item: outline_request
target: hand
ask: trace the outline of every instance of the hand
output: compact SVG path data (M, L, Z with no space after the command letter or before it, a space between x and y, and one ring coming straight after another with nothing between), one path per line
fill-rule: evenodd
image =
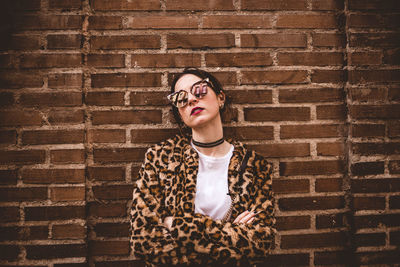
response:
M237 216L233 223L240 223L249 224L253 222L255 218L255 214L256 216L258 213L247 211L244 212Z
M170 231L172 230L172 226L173 218L172 216L169 216L165 218L163 223L165 227L169 229Z

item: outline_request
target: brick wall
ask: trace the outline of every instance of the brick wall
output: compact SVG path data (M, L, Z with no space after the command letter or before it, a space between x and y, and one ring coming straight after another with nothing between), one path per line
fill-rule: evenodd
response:
M399 264L400 228L400 86L399 48L400 6L396 0L157 0L16 0L1 2L0 87L0 266L143 266L129 257L127 210L139 165L148 146L178 132L165 98L172 75L187 66L201 67L215 74L221 81L233 102L230 114L225 117L226 135L234 136L270 159L274 166L274 186L277 202L277 225L279 232L273 254L264 266L378 265L389 266Z

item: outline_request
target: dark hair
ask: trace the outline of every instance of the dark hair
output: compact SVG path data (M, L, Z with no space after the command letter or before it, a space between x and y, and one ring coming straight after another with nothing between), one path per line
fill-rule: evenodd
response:
M191 67L190 68L186 68L180 73L176 74L172 82L171 87L171 93L175 93L175 87L178 80L183 76L187 74L191 74L196 76L202 79L204 79L208 78L212 86L212 90L214 91L216 95L221 94L219 93L224 92L221 84L212 74L206 71L197 68ZM177 107L171 105L172 107L172 112L174 117L176 121L179 125L180 127L183 123L183 121L182 121ZM220 113L222 116L222 114L225 110L229 102L228 98L225 94L225 101L224 106L220 109Z

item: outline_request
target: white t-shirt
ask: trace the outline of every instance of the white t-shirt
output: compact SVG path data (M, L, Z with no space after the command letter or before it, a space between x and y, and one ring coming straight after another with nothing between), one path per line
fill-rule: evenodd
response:
M231 148L227 154L222 157L213 157L205 155L198 151L192 144L192 145L199 155L199 167L196 184L195 208L195 212L198 213L209 216L215 220L222 220L230 207L231 203L231 198L228 194L228 169L231 157L232 157L234 147L231 144Z

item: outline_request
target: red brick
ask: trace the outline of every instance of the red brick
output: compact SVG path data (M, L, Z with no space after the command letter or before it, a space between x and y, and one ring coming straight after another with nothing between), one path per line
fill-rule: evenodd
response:
M382 16L381 14L373 14L369 13L371 14L350 14L348 18L348 23L350 27L355 28L387 28L385 29L395 28L400 26L400 22L398 21L398 17L395 15L386 15Z
M82 60L82 56L79 54L24 54L21 57L20 67L24 68L28 68L32 69L37 68L62 68L77 67L81 66Z
M4 151L0 151L0 164L4 164L2 165L9 164L7 165L14 164L33 164L44 163L45 159L45 151L41 150L17 150L11 151L13 150L6 151L2 150Z
M0 144L16 144L17 142L17 136L16 131L12 130L6 130L4 131L0 131Z
M233 138L239 140L273 140L274 136L273 132L274 130L273 126L244 126L242 127L224 127L224 136L231 138Z
M125 104L124 95L126 94L123 92L110 92L105 91L101 92L88 92L85 98L85 102L87 105L106 106L124 106Z
M80 109L76 110L64 109L60 110L51 110L48 115L48 122L53 125L56 124L60 124L69 123L67 124L76 123L83 123L84 121L84 111Z
M270 108L244 108L244 117L246 121L306 121L310 119L310 109L307 107L274 107Z
M343 10L344 6L344 5L343 1L339 0L312 0L312 10Z
M152 87L161 86L161 73L115 73L117 74L109 73L105 73L103 74L92 74L91 78L92 82L92 87L96 88L113 87Z
M86 230L85 226L76 224L62 224L60 225L53 225L52 230L52 239L84 239L86 236Z
M357 193L373 193L396 192L400 192L400 180L397 178L380 178L378 179L355 179L351 180L351 188L352 192Z
M354 220L355 226L357 229L368 228L375 228L379 226L381 228L385 226L389 227L398 226L400 225L400 214L381 214L379 215L363 215L355 216Z
M90 254L94 256L99 256L112 255L110 256L123 255L128 256L129 252L129 241L125 240L127 241L91 241L90 245L89 246L90 250Z
M0 188L0 201L6 202L25 201L33 201L46 200L47 198L47 187L35 187L33 188Z
M342 143L317 143L317 154L320 156L344 156L345 152L344 144Z
M381 119L385 120L390 119L399 119L400 117L400 105L392 104L394 105L354 105L350 107L350 114L353 119Z
M167 128L169 129L135 129L131 130L131 143L158 143L169 138L170 138L179 133L178 129L172 128L173 129Z
M77 30L82 28L83 16L77 15L26 15L18 17L14 20L16 23L16 27L21 30Z
M322 138L335 137L339 137L343 135L343 130L341 125L335 125L328 124L324 125L282 125L280 135L282 139L297 138Z
M113 203L103 204L92 202L88 203L89 208L88 213L90 216L97 217L105 217L103 218L115 217L117 218L126 217L127 215L126 203Z
M7 54L3 54L5 55L0 55L0 68L5 69L13 69L17 68L17 58L13 55Z
M141 124L162 123L162 115L160 110L134 110L130 111L128 110L126 111L97 111L93 112L92 117L92 122L94 125L105 124Z
M83 79L82 74L78 73L56 73L54 74L50 74L48 80L48 84L49 88L81 88Z
M307 78L307 71L299 70L295 70L291 71L289 70L285 71L281 71L242 71L242 84L251 84L249 85L258 84L284 84L301 83L305 83Z
M374 175L379 174L383 174L384 172L384 162L378 162L380 161L376 162L366 162L354 163L351 167L351 171L353 175L357 176Z
M82 36L80 35L76 35L70 34L68 35L59 34L55 35L48 35L47 38L47 48L50 49L80 49L82 46Z
M218 34L167 34L167 48L170 49L182 48L201 49L224 48L228 48L235 47L235 38L233 34L225 33Z
M78 106L82 105L82 93L69 92L67 93L25 93L21 94L19 101L21 105L30 107L37 106L42 106L40 107L47 106L53 107L64 106Z
M304 229L309 229L310 227L310 216L282 216L276 218L276 222L277 230L281 230L279 231L285 230Z
M165 106L169 104L169 102L166 97L169 93L170 92L160 92L155 91L151 92L131 92L130 97L130 105L137 106Z
M17 179L18 179L17 175L17 171L15 170L0 170L0 185L16 185L17 183Z
M317 66L324 66L343 65L343 54L338 52L280 52L277 56L279 65L290 66L294 65Z
M345 214L341 213L337 213L339 214L329 214L317 215L316 218L316 225L317 229L332 228L340 228L345 226L345 221L346 219Z
M378 47L393 47L397 48L400 44L400 41L397 33L351 33L349 41L349 45L352 47L374 47L375 49Z
M197 10L209 10L213 11L220 10L235 10L232 0L206 0L202 1L190 0L185 1L175 0L168 0L166 4L167 11L168 10L188 10L192 11Z
M261 1L253 0L242 0L241 6L242 10L306 10L308 9L306 0L288 0L284 1L268 0Z
M357 265L358 264L354 262L354 258L353 255L351 251L347 250L348 251L337 251L317 252L315 253L314 260L315 265L329 265L334 264L338 265L351 266Z
M41 125L42 123L42 118L40 113L36 111L28 111L14 110L10 110L8 111L2 111L0 114L0 125L3 126L18 126L27 125L25 126Z
M379 265L383 265L385 264L391 266L389 265L395 266L399 261L398 249L394 249L394 250L366 252L361 252L357 253L357 257L359 264L364 265L368 265L372 264Z
M131 66L144 67L169 68L176 67L200 67L201 63L201 54L131 54Z
M323 161L308 161L286 162L280 162L280 176L301 175L322 175L342 173L344 167L342 161L338 161L334 160L330 161L326 160Z
M263 265L259 265L262 266L285 266L296 265L309 266L309 261L310 257L308 253L303 253L305 254L272 254L267 257L263 262Z
M9 241L16 240L47 240L48 238L48 226L41 226L21 227L17 227L13 226L15 227L1 227L0 232L1 240L11 240Z
M84 143L84 134L83 130L40 130L38 131L23 131L22 134L21 141L23 145L29 145L50 144L69 144Z
M92 36L90 41L91 49L97 50L98 49L104 50L127 49L153 49L160 48L161 43L160 42L161 40L159 35L110 35L106 36Z
M216 29L236 29L234 28L243 29L250 29L271 28L272 26L272 20L271 22L272 17L268 15L210 15L203 17L203 28Z
M122 29L123 27L122 21L122 17L120 16L90 16L89 19L89 24L88 28L90 29L103 30Z
M353 205L356 210L381 210L385 209L385 197L354 197L353 200Z
M333 15L328 14L320 15L313 15L291 14L284 14L278 15L277 24L277 28L312 28L327 29L338 28L338 23L337 18Z
M248 145L249 148L255 150L259 153L268 158L272 157L276 157L280 158L285 157L302 157L309 156L310 154L310 148L308 143L297 143L295 144L272 144L252 145Z
M345 72L341 70L314 70L311 75L311 81L314 83L340 83L345 82Z
M35 11L40 10L41 5L40 0L18 0L11 3L13 4L12 7L13 7L15 11Z
M64 11L77 9L81 9L82 7L82 1L80 0L50 0L49 3L49 8L50 10L57 9L61 9Z
M279 90L279 103L297 103L330 102L343 101L344 93L342 89L330 88L320 88L316 89L283 89Z
M365 155L396 155L400 153L400 142L386 142L384 143L354 143L352 144L353 152L354 154Z
M343 232L331 232L329 233L310 234L290 235L282 235L281 240L281 246L283 249L298 248L314 248L329 247L333 247L344 246L346 243L346 234Z
M20 220L20 216L19 207L16 207L9 206L5 207L0 207L0 222L16 222Z
M379 52L374 52L368 51L370 52L354 52L349 54L349 64L352 65L358 65L356 66L365 65L378 65L382 64L382 54Z
M398 1L394 0L387 0L383 2L379 0L371 0L367 1L361 0L350 0L349 3L349 9L352 10L361 10L359 11L366 10L385 10L391 12L400 10L400 8L398 4Z
M138 16L128 17L127 28L140 29L197 29L199 22L197 17L188 15L182 16L183 15L178 16L166 15L150 15L148 16Z
M349 82L352 84L360 84L371 82L385 82L383 83L392 82L399 82L400 80L400 70L351 70L353 71L349 71Z
M125 180L125 168L121 167L110 167L95 166L91 167L88 167L88 175L89 179L97 181L121 181Z
M388 164L389 172L392 174L400 174L400 161L398 160L392 160L394 161L389 161L389 166Z
M317 114L317 119L322 120L345 120L347 116L347 111L345 106L343 105L327 105L319 106L319 104L316 108Z
M258 90L254 90L247 89L243 90L230 90L226 92L230 99L231 99L232 103L239 104L261 104L272 103L272 90L264 90L266 89Z
M114 200L131 199L132 197L132 185L111 185L107 186L93 186L92 188L94 197L97 199L104 200Z
M102 68L116 68L121 67L121 68L125 66L125 60L124 55L120 54L89 54L87 57L87 65L91 67Z
M287 48L292 47L299 48L303 48L307 46L307 36L304 34L277 33L275 34L241 34L241 47L260 47Z
M0 50L31 50L40 49L41 47L41 43L40 39L38 35L10 35L7 40L0 42Z
M393 245L397 245L397 247L400 243L400 231L391 231L390 234L390 238L389 236L390 242L390 244Z
M277 194L282 194L303 193L309 193L310 189L309 179L295 179L297 180L289 179L278 179L273 181L273 185L274 191Z
M389 137L399 137L400 135L400 123L395 121L393 122L389 122L388 125L388 133Z
M0 107L10 106L14 104L14 95L13 93L5 92L0 92Z
M88 131L88 141L91 143L125 143L126 141L126 135L125 130L119 129L94 129Z
M342 178L333 178L331 179L325 178L321 179L317 179L315 183L315 191L318 192L341 192L342 190Z
M349 92L349 95L352 100L352 101L365 102L382 102L386 100L387 96L387 89L385 88L351 88Z
M17 260L18 256L21 252L21 248L19 246L13 245L5 245L1 244L0 246L0 250L3 252L0 255L0 259L3 260L13 261Z
M105 0L94 0L91 2L91 6L94 10L103 11L112 11L116 10L117 11L142 10L146 11L155 10L160 10L161 8L160 2L157 0L115 0L111 1Z
M24 168L21 172L21 178L25 184L50 184L71 183L84 183L85 179L85 169L28 169Z
M28 71L22 72L13 72L11 73L6 71L2 71L1 73L0 71L0 88L12 89L25 88L29 88L42 87L43 85L43 78L40 74Z
M390 209L400 209L400 196L391 196L389 199L389 205Z
M127 223L99 223L95 225L94 231L98 237L125 237L129 235L129 224Z
M345 37L343 34L333 33L314 33L313 32L312 37L313 46L318 47L337 47L341 48L346 46Z
M56 244L54 245L29 245L25 246L26 250L26 259L35 259L37 260L42 259L53 259L66 258L81 257L85 257L87 253L86 250L87 249L85 244Z
M50 188L50 197L53 202L62 201L81 201L85 200L85 188L80 186L78 187L54 187Z
M383 60L385 64L398 65L400 65L400 50L392 49L394 50L386 50L384 54L384 58ZM399 93L397 93L397 99L399 99ZM397 90L398 92L398 87Z
M81 219L85 218L85 206L44 206L40 207L24 207L25 215L25 221L45 221L60 220Z
M61 149L59 150L54 150L50 151L50 159L52 163L57 164L61 164L80 163L84 163L85 159L85 154L84 150L78 149Z
M338 209L343 208L345 204L343 197L337 196L329 196L325 197L298 197L284 198L280 198L278 202L279 204L280 210L284 211L303 210L319 210L334 209Z
M233 67L256 66L267 66L272 65L273 61L269 53L214 53L210 54L206 54L206 65L216 67L218 66L223 67Z
M144 158L145 153L147 149L143 148L103 148L96 148L93 152L93 158L94 162L99 163L104 162L108 163L119 162L130 162L134 161L141 162Z

